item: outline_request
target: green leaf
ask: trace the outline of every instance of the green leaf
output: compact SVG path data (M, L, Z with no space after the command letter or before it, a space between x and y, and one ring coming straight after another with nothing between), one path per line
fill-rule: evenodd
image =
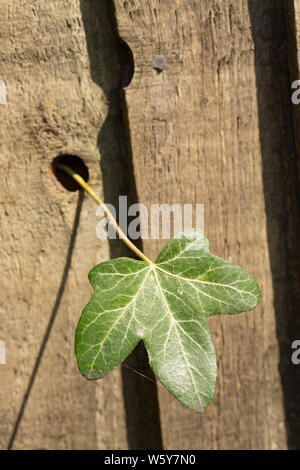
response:
M104 376L122 362L130 353L142 338L148 351L150 364L157 377L182 404L197 411L203 411L213 398L217 372L215 352L205 317L214 315L238 313L254 309L260 302L261 294L257 283L241 267L210 254L208 238L200 231L190 230L177 235L166 245L154 265L128 258L120 258L101 263L91 270L89 278L94 290L94 295L84 310L77 326L75 344L77 360L81 372L87 379L97 379Z

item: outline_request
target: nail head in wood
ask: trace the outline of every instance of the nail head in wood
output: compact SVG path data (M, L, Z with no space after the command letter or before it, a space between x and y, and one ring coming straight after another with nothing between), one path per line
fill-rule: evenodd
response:
M152 62L152 67L158 71L160 72L165 69L167 62L165 58L161 55L159 55L155 57Z

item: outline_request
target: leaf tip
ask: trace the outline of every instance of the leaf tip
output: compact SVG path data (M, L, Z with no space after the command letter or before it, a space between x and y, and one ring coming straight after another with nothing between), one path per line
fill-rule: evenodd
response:
M82 374L86 379L91 380L97 380L103 377L103 375L104 375L100 369L92 368L94 369L86 368L80 372L82 373Z

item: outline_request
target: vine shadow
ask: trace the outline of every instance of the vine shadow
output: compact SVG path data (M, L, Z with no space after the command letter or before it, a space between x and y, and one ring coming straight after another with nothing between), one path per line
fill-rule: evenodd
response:
M100 165L103 177L105 203L113 204L116 209L119 205L119 195L128 196L128 205L138 202L132 159L130 134L124 88L130 84L134 71L134 62L132 53L129 47L118 35L114 5L112 0L80 0L80 5L85 32L90 63L91 76L93 80L103 91L107 99L109 106L108 114L98 136L98 146L101 157ZM162 449L162 441L156 381L149 365L148 356L144 346L141 342L130 356L125 360L121 369L123 394L126 414L128 444L130 449ZM111 258L123 256L133 256L121 240L109 240ZM135 241L138 248L142 249L142 241Z
M276 330L280 357L278 366L282 385L288 445L288 449L300 449L300 369L294 366L291 361L292 350L291 346L293 341L300 338L300 219L299 186L291 98L291 84L289 71L288 40L285 18L285 3L281 0L272 0L272 2L264 2L260 0L248 0L248 6L251 22L252 34L255 45L255 65L257 88L257 94L263 173L264 192L267 221L268 244L270 257L276 318Z
M12 450L18 433L31 392L33 388L46 347L58 312L65 289L71 265L78 230L84 195L83 190L79 190L78 199L71 235L64 268L58 291L48 322L34 366L30 376L28 384L23 397L16 421L9 439L7 450Z

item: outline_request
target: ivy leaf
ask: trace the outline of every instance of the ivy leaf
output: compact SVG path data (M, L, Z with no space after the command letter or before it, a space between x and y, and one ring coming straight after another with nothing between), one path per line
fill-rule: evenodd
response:
M165 247L160 254L155 264L150 265L145 262L127 258L120 258L101 263L91 270L89 278L94 290L94 295L84 310L77 326L75 344L77 360L81 373L88 379L97 379L104 376L122 362L142 338L148 352L150 364L154 372L163 385L185 406L197 411L203 411L213 398L217 372L215 352L205 317L223 314L233 314L254 309L259 304L261 296L257 283L241 268L209 253L209 241L201 231L189 230L175 236Z

